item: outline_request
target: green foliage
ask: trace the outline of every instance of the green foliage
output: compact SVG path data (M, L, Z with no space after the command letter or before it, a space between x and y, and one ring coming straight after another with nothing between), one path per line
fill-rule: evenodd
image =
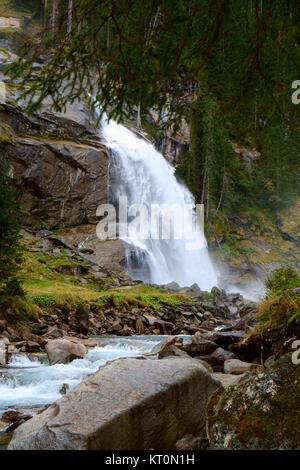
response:
M15 295L20 295L22 291L17 280L15 279L18 266L22 259L22 249L19 236L19 232L21 225L21 218L18 204L14 199L11 191L9 178L7 176L7 169L2 156L0 163L0 242L0 286L3 288L2 293L6 292Z
M268 296L259 304L259 313L258 317L259 321L258 330L261 333L265 331L272 330L276 330L282 341L293 334L298 335L300 332L300 296L293 291L293 288L300 287L300 278L297 272L290 266L284 266L275 270L270 278L266 282L266 286L268 290Z
M200 71L207 67L210 88L217 98L224 100L224 116L233 134L246 136L259 121L277 113L284 114L282 105L294 79L294 60L299 58L298 42L299 36L299 12L297 0L260 1L228 0L220 2L186 0L182 1L164 0L127 0L121 1L73 0L72 32L68 35L68 2L60 2L55 27L50 30L49 11L45 13L45 30L41 31L37 38L29 38L20 61L8 68L14 77L21 77L25 84L34 79L26 92L31 99L29 109L33 111L38 108L46 96L53 96L55 109L63 109L68 101L80 98L88 92L92 93L110 117L118 118L130 115L132 106L140 104L142 115L154 106L160 113L167 108L170 125L184 114L186 107L184 98L188 89L197 90ZM31 67L37 56L48 53L49 60L42 75L33 77ZM26 2L35 10L41 6L40 2ZM271 113L265 106L274 101ZM248 120L241 120L241 108Z
M57 304L57 298L55 295L47 294L43 294L41 295L37 295L27 296L27 299L42 308L46 308L54 306Z
M248 376L233 388L218 388L211 396L207 404L207 425L212 443L217 446L222 442L224 448L250 450L261 448L268 450L281 448L288 449L297 449L299 445L300 433L300 416L298 403L300 399L300 365L293 364L291 354L285 354L269 369L265 369L264 373L257 376ZM231 438L228 445L226 439L229 434ZM274 385L270 394L270 384Z
M206 219L218 212L221 207L224 208L228 207L232 198L231 191L232 184L231 177L237 165L236 159L234 158L232 145L230 143L228 135L223 125L219 107L213 95L204 86L205 80L204 75L201 82L202 84L203 95L195 102L191 105L190 110L189 119L192 135L192 147L190 151L186 152L176 170L176 174L180 177L183 178L195 196L197 202L205 204L205 211Z
M24 291L21 286L20 282L17 278L13 277L14 278L9 278L7 282L5 287L1 293L5 295L12 296L24 296Z
M276 330L281 338L282 340L294 334L299 336L300 330L300 296L287 292L285 292L279 296L267 298L260 305L259 309L260 313L258 318L260 323L257 330L261 333L270 330Z
M285 291L296 287L300 287L300 278L298 274L294 268L290 266L283 266L273 271L271 276L266 280L265 285L270 295L278 295Z
M165 303L173 305L178 305L189 301L188 297L182 294L170 294L150 286L145 285L135 286L123 292L121 288L100 296L96 301L97 304L103 307L130 308L136 306L143 307L150 306L156 309L160 308Z
M13 295L6 297L4 301L0 303L3 308L3 315L10 323L20 325L29 325L31 321L36 321L39 317L41 311L39 307L29 300L23 297Z
M142 117L153 107L158 116L156 125L146 123L150 136L168 127L175 131L184 116L190 124L192 133L192 147L182 155L176 174L185 181L199 202L205 204L205 219L215 227L233 212L243 212L249 207L266 210L275 217L278 211L288 205L300 191L300 163L299 156L300 134L299 107L291 103L292 82L298 78L295 74L300 61L300 12L297 0L250 0L228 0L220 2L185 0L125 0L121 1L73 0L72 30L68 34L68 2L60 2L54 28L50 28L50 9L43 11L42 1L33 0L11 2L19 10L22 4L36 14L45 26L35 37L29 35L24 44L20 59L6 69L14 79L22 79L29 112L36 111L46 97L51 96L55 110L64 110L67 102L88 97L91 107L95 106L93 95L110 118L125 121L132 116L133 107L139 105ZM258 160L248 165L243 157L234 153L233 142L239 147L256 148L260 153ZM42 74L36 73L32 64L42 55L49 57Z

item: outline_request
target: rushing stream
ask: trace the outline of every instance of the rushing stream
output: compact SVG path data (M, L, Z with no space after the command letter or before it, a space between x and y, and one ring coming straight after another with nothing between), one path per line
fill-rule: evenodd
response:
M166 337L162 336L149 336L113 337L103 337L94 339L100 344L89 351L85 358L72 361L71 363L66 365L60 364L50 366L45 358L35 358L31 359L25 354L20 354L12 356L9 366L0 369L0 413L11 407L27 408L36 407L40 407L53 402L62 396L60 390L63 384L68 384L70 389L77 385L87 376L97 371L100 366L111 360L123 357L137 357L149 352L160 341ZM1 373L8 373L10 377L6 383L1 382Z

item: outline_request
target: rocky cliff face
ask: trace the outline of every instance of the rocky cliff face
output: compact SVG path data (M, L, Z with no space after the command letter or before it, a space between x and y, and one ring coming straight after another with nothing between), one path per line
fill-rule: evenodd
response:
M21 202L21 207L27 212L23 225L33 228L53 228L96 222L95 214L98 205L106 202L107 174L107 156L96 129L95 120L84 103L76 103L68 106L65 114L50 112L46 104L37 116L29 117L25 114L22 105L15 105L8 96L8 101L1 106L0 119L10 131L10 142L1 145L1 151L9 163L12 182L16 190L17 197Z
M96 210L99 205L107 203L108 169L108 157L99 132L96 119L84 101L68 104L64 113L53 112L50 99L44 101L40 110L37 114L29 116L25 113L26 101L18 99L20 87L17 83L12 83L8 76L4 75L4 65L16 59L16 55L10 51L3 49L0 56L0 81L5 84L5 96L0 97L0 156L5 159L9 167L9 173L16 197L19 201L24 214L24 228L35 233L42 229L64 229L62 236L66 238L69 244L88 249L95 262L110 268L123 270L126 254L127 245L119 240L104 242L99 240L96 235L96 225L99 220L96 216ZM36 71L41 71L41 64L35 64Z

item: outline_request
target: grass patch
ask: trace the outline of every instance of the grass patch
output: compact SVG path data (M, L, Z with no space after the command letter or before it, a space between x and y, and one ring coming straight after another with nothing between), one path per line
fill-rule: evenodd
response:
M64 306L75 307L79 304L87 300L92 300L98 305L100 309L112 308L121 309L130 309L133 307L152 307L156 310L166 303L173 305L179 305L189 301L188 297L182 294L171 294L161 291L150 286L143 285L124 288L114 288L110 290L104 290L94 291L84 287L60 282L51 281L47 280L29 281L25 284L28 295L27 299L42 308L50 309L54 307Z
M62 296L68 294L84 299L91 300L98 298L101 293L102 292L93 290L89 286L85 287L81 285L76 285L69 281L61 280L42 279L38 280L28 280L23 282L22 285L28 296L52 295L56 297Z
M87 284L82 284L75 277L55 271L58 266L86 266L86 263L76 261L64 255L62 250L62 255L51 256L42 252L25 252L23 262L20 268L19 276L22 287L25 291L27 300L39 307L50 311L53 307L61 305L73 307L87 300L95 301L100 309L111 308L122 309L124 308L129 309L133 307L145 307L149 306L158 309L165 303L176 305L191 301L186 295L174 293L169 293L151 286L144 285L140 285L120 287L113 287L108 289L103 287L103 282L107 282L108 278L104 280L93 279L92 274ZM28 248L34 246L35 240L29 240L26 244Z
M173 305L179 305L186 302L189 302L189 298L185 295L181 294L171 294L147 285L138 285L126 289L122 288L114 289L108 293L104 294L103 298L98 299L97 303L100 305L107 306L123 307L138 306L144 307L149 306L158 309L166 303Z

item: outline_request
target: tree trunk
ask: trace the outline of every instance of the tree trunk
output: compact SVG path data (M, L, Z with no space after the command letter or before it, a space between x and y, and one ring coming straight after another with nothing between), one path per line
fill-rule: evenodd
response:
M57 12L58 6L58 0L52 0L52 6L51 23L51 28L54 29L56 25Z
M69 0L68 5L68 22L67 29L68 35L71 35L72 30L72 26L73 10L73 0Z

